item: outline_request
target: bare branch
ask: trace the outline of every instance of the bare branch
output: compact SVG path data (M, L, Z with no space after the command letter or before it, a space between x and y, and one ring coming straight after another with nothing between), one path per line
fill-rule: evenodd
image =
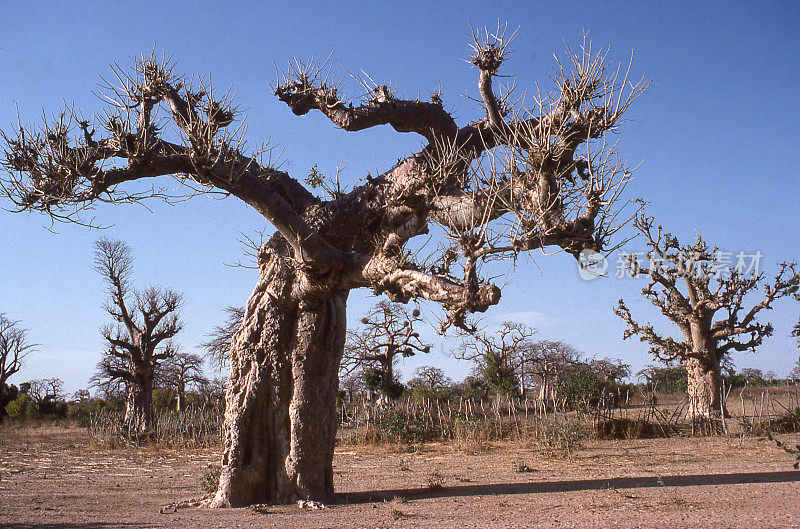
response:
M29 341L28 334L28 330L21 327L19 322L8 319L3 313L0 313L0 387L7 382L9 378L20 370L22 366L22 360L31 352L35 351L38 345Z

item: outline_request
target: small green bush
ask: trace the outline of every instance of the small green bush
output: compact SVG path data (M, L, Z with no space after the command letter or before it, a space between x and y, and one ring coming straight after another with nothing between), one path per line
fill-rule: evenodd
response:
M29 412L33 412L34 416L38 415L38 409L33 401L27 394L21 393L5 407L9 416L13 418L21 418L30 417Z
M437 438L437 432L431 429L427 423L421 418L406 413L401 409L390 409L379 415L376 425L380 431L386 433L388 440L395 442L400 442L405 444L429 441Z

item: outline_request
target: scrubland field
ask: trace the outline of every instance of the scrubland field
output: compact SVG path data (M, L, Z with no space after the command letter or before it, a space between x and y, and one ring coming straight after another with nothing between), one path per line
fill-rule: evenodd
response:
M183 505L203 497L202 482L208 465L219 463L220 448L182 449L147 447L110 449L93 444L84 428L8 425L0 429L0 526L10 528L215 527L380 527L721 527L800 527L800 471L792 470L793 457L757 436L725 436L614 440L584 439L569 451L543 451L521 440L457 446L451 443L339 445L334 461L337 487L343 503L314 510L293 505L220 510ZM779 437L792 446L800 442L799 434L786 434Z

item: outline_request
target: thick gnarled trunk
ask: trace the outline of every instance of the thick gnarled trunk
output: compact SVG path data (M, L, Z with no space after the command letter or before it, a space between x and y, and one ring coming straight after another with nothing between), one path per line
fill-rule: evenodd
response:
M719 360L714 358L712 354L701 359L694 357L689 357L683 362L687 372L687 391L689 402L689 417L703 419L719 418L726 413L722 401L722 379Z
M130 434L141 434L152 432L154 427L153 420L153 395L154 377L146 374L142 374L137 377L137 383L129 387L127 392L125 422Z
M243 324L231 348L231 372L227 391L224 430L224 450L219 488L211 503L212 507L235 507L261 503L289 503L294 497L329 502L333 492L332 458L337 424L336 403L339 364L343 350L346 329L345 310L347 292L338 292L311 305L295 302L296 272L289 260L272 254L262 270L262 278L248 303Z

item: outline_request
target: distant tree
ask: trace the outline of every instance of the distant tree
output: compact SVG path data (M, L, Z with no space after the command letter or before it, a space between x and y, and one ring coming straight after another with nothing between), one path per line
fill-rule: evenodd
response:
M199 355L188 353L184 353L176 352L174 355L164 360L159 371L159 377L162 383L175 389L176 399L176 408L178 412L183 411L186 404L186 394L187 388L193 385L199 386L208 382L202 371L202 366L203 360Z
M800 358L798 358L798 359L794 365L792 370L789 375L790 378L794 380L800 380Z
M62 404L64 399L63 386L63 381L59 378L51 378L49 379L35 379L23 384L25 393L36 407L39 415L55 415L62 416L66 415L66 406Z
M800 379L800 357L790 373L790 377L796 380ZM792 331L792 336L797 337L797 344L800 348L800 321L799 321L794 327ZM800 294L795 293L794 296L794 300L800 301Z
M494 393L501 395L517 395L520 390L520 375L526 360L530 358L535 343L530 339L536 334L536 330L523 324L512 322L504 322L495 334L477 333L462 342L459 348L454 354L455 358L475 363L475 374L481 377Z
M649 365L637 373L638 378L643 381L646 390L652 392L673 393L686 392L687 374L685 367L681 366L657 366Z
M605 359L591 359L587 363L591 369L610 384L617 384L631 375L630 365L625 363L620 360Z
M236 334L242 324L244 315L244 308L230 306L225 308L226 316L225 322L218 326L208 335L209 341L202 343L201 346L206 352L206 356L217 369L221 371L226 367L229 361L229 356L232 344Z
M344 395L341 397L349 400L357 396L363 396L367 390L365 382L362 373L358 372L354 372L344 375L340 380L340 391L344 391Z
M614 384L609 382L603 373L598 371L589 363L578 361L566 365L560 375L556 389L557 399L572 408L604 405L606 407L616 407L617 395L614 389Z
M800 349L800 319L797 324L793 327L792 333L792 337L793 336L797 338L797 344ZM795 300L800 301L800 293L795 293L793 296Z
M76 391L73 395L73 400L79 403L83 403L91 399L91 395L88 389L81 389Z
M648 247L647 258L650 264L644 267L635 257L628 260L631 275L647 275L650 279L649 285L642 290L644 296L681 330L683 341L660 336L650 324L642 325L635 321L622 299L613 311L627 323L624 338L639 336L641 341L649 343L654 357L664 361L680 360L686 366L690 413L695 416L711 417L723 413L721 396L722 384L721 363L733 351L755 350L773 330L771 325L757 322L756 317L762 311L771 309L774 301L797 291L799 282L794 263L782 263L773 283L765 283L764 273L748 273L739 267L727 269L723 254L716 247L710 248L699 235L695 244L682 246L676 238L659 227L654 229L653 218L637 217L635 225ZM746 306L746 300L763 285L764 291L760 302Z
M412 396L421 396L447 399L452 393L454 384L452 380L445 375L444 371L440 368L432 366L420 366L414 372L414 376L410 379L406 385Z
M555 403L556 391L557 386L568 366L578 361L580 357L580 353L567 343L561 341L542 340L533 343L531 347L526 349L521 366L522 371L525 378L534 381L538 384L538 401L545 406L550 406Z
M373 307L360 321L361 325L355 330L349 332L346 341L340 370L345 376L357 370L362 370L368 388L377 390L391 399L397 399L403 391L395 374L394 367L400 357L407 358L419 353L428 353L431 347L421 340L414 324L422 322L418 308L410 312L400 304L384 300Z
M206 406L218 406L224 404L226 388L226 379L219 377L197 384L197 390Z
M482 400L488 399L490 394L490 389L480 376L473 375L469 375L459 382L453 385L453 394L466 398L470 398Z
M7 406L17 398L19 394L19 388L15 385L11 385L3 384L0 388L0 424L3 420L3 418L7 413Z
M15 398L16 394L12 397L10 393L15 393L7 383L10 377L15 374L22 368L22 359L38 345L29 341L26 329L21 328L19 322L8 319L4 314L0 312L0 424L5 416L5 406Z
M444 371L440 368L432 366L420 366L414 372L414 377L408 383L408 387L422 387L432 391L437 391L453 385L453 381L445 375Z
M170 340L183 328L177 313L182 297L174 291L153 287L140 291L132 291L130 279L133 261L129 247L124 242L101 239L96 244L95 268L103 275L109 287L110 300L105 304L105 309L115 322L102 328L102 334L106 344L106 351L93 378L94 382L102 386L105 382L120 381L124 387L126 395L126 424L131 432L140 433L151 431L153 424L153 388L159 366L165 360L173 357L177 349Z
M25 387L25 392L38 406L49 400L52 401L60 399L64 397L63 390L63 381L59 378L52 378L48 379L34 379L22 385Z
M766 380L764 374L762 370L757 368L743 368L740 370L740 374L746 382L753 385L762 386L766 385Z

